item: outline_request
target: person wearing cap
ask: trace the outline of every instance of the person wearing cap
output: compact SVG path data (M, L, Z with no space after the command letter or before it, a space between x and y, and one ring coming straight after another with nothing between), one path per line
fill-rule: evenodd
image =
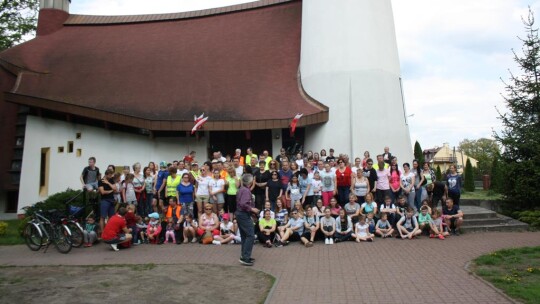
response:
M235 215L240 232L241 238L241 255L239 261L242 265L248 266L252 266L254 261L251 256L254 243L254 226L252 218L252 214L258 214L259 210L255 208L250 189L253 182L253 176L250 174L244 174L242 177L242 186L238 189L236 198L237 208Z
M169 175L169 172L167 168L167 164L165 161L161 161L159 165L160 166L160 170L158 171L156 179L154 181L154 193L157 197L158 205L160 209L160 211L163 207L164 203L165 196L166 198L165 187L166 181Z
M212 243L215 245L219 245L231 243L235 238L235 232L233 228L233 224L230 220L230 216L228 213L224 213L222 217L222 221L220 223L220 234L218 235L214 235L213 237L214 239Z

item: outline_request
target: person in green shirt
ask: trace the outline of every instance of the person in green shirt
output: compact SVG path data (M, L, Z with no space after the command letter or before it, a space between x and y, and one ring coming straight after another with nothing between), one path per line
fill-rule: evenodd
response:
M429 231L430 229L430 224L432 220L430 215L428 212L428 207L426 206L422 206L419 214L418 215L418 220L419 228L422 232L425 231Z
M270 248L272 247L272 241L274 238L277 225L276 221L271 216L271 212L269 208L264 211L264 217L259 220L259 226L260 230L258 236L259 240L265 247Z

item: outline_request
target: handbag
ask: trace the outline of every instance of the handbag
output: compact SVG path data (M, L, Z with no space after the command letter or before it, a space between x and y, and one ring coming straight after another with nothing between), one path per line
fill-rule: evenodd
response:
M212 233L207 231L203 234L203 235L201 239L202 239L202 243L205 244L212 244L213 238Z

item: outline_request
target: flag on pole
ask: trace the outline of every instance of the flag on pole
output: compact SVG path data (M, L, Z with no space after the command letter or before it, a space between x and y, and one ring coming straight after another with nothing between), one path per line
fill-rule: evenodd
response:
M198 118L195 114L194 116L194 120L195 124L191 131L192 136L197 130L201 129L208 119L208 117L204 117L204 113L202 113Z
M291 122L290 127L290 132L291 136L295 136L294 135L296 128L298 122L303 115L299 113L295 115Z

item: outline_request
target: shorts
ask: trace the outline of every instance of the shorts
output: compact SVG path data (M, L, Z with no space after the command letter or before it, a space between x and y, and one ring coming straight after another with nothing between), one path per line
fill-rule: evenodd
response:
M158 192L159 196L159 199L165 201L166 195L165 187L160 191Z
M406 230L409 232L411 232L415 229L411 227L410 228L406 228Z
M119 234L117 237L110 240L102 240L106 243L109 244L118 244L126 241L126 235L124 234Z
M114 215L115 213L115 202L110 200L101 200L100 207L100 216L103 218L107 217L106 216L110 217Z
M189 214L193 215L193 202L182 202L181 205L182 206L181 211L181 215L185 216L185 215Z
M209 201L209 195L196 195L195 201L198 203L208 203Z
M216 194L216 200L213 199L213 197L212 195L209 199L209 202L212 204L224 204L224 197L223 193L220 193Z
M84 186L87 191L97 190L98 188L98 183L97 181L95 182L85 184L85 186Z

